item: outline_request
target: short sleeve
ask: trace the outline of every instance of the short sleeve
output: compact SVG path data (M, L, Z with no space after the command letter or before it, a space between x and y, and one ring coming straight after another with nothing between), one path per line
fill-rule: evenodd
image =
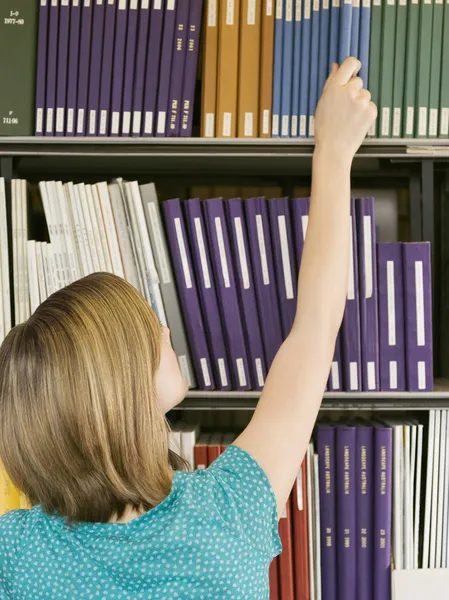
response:
M243 538L250 545L260 551L271 560L283 550L279 536L277 508L275 496L270 483L265 473L258 463L245 451L231 444L213 463L205 472L215 480L215 501L221 514L233 534Z
M7 513L0 518L0 600L8 600L13 599L12 583L14 578L14 570L17 564L18 556L21 547L26 526L27 515L29 511L23 510L15 510Z

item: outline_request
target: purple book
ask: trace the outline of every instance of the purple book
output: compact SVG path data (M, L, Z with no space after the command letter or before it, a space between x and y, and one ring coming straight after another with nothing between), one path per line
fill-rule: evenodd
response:
M165 136L170 87L174 41L175 35L176 13L176 0L167 0L164 21L160 67L159 86L157 100L156 136Z
M185 65L182 98L182 116L180 133L181 137L192 137L193 117L195 92L198 63L198 56L200 37L203 0L190 0L190 14L187 43L187 53Z
M379 328L380 362L380 390L385 391L404 391L406 387L405 364L405 324L404 307L403 252L401 243L382 243L377 245L378 277Z
M342 346L344 366L344 382L346 391L361 391L362 387L361 374L361 351L360 328L359 291L357 237L355 211L355 202L353 198L351 201L351 226L350 231L351 235L349 276L348 285L348 291L345 311L342 326Z
M128 0L118 0L115 35L112 80L111 105L110 104L111 115L110 136L119 136L121 129L121 119L123 92L126 42L128 17Z
M229 355L233 388L240 391L251 389L252 385L241 317L231 253L223 202L221 198L205 200L203 207L208 238L211 253L221 317L223 324L225 339Z
M60 0L59 18L57 71L56 88L56 109L55 132L56 136L65 136L66 120L67 88L68 74L69 33L70 27L70 11L69 0Z
M139 15L138 4L138 0L130 0L129 6L127 34L125 58L124 81L123 93L122 116L122 123L121 136L129 136L131 132L131 122L133 106L133 95L134 77L136 58L137 41L138 19Z
M87 116L88 94L91 46L92 20L93 9L92 8L92 0L83 0L81 19L81 30L79 60L78 82L77 97L77 115L76 136L86 136Z
M327 390L333 392L342 391L343 387L342 368L341 336L341 330L340 330L337 337L336 342L333 359L332 362L330 375L328 381Z
M214 367L214 374L218 390L230 390L232 385L221 319L219 317L219 308L215 283L214 273L212 268L209 247L200 199L191 199L184 202L185 219L189 236L189 247L191 251L201 305Z
M114 55L115 29L117 9L117 0L107 0L107 4L105 10L105 21L101 73L101 79L99 103L99 113L98 136L108 136L110 128L110 116L113 66Z
M357 235L358 247L360 311L361 344L362 358L362 385L364 391L378 391L380 387L379 382L378 299L377 276L376 245L375 210L374 198L361 198L355 200L357 223Z
M189 18L190 0L178 0L177 4L173 54L170 81L170 87L168 107L168 118L166 124L166 136L173 137L179 137L182 111L182 95L187 49L187 41Z
M297 301L297 268L294 253L294 248L293 235L289 205L289 199L285 197L268 200L268 205L275 273L277 284L278 295L283 337L285 339L290 332L293 324L296 313Z
M148 35L149 35L150 13L150 0L142 0L139 12L137 45L135 71L134 79L133 100L133 109L132 136L140 136L142 125L142 115L144 99L145 77L147 50L149 42Z
M431 273L431 260L430 244L429 242L403 244L404 293L405 303L406 326L405 330L406 335L407 387L408 391L431 391L433 387L432 320Z
M374 512L374 492L373 488L374 476L374 432L372 426L360 425L356 431L356 515L357 571L357 600L373 600L373 576Z
M392 489L392 427L381 426L376 424L374 430L374 538L373 565L374 595L373 600L390 600L391 596L391 537Z
M316 447L319 459L320 516L321 532L321 560L322 586L322 600L337 600L337 535L336 496L336 431L334 426L318 425L316 429Z
M225 208L226 214L237 287L240 301L243 325L247 343L248 354L251 365L252 378L255 389L261 390L264 385L267 373L266 369L260 323L256 299L253 274L248 244L243 202L240 198L225 201Z
M49 10L49 23L47 49L47 68L46 91L46 117L45 136L54 136L55 132L55 116L56 94L57 65L58 47L58 36L59 8L60 0L51 0L51 4Z
M199 302L197 287L186 232L180 200L174 199L166 201L162 204L171 257L178 291L182 302L184 318L196 373L200 389L207 390L215 389L214 379L212 371L209 350Z
M66 104L67 108L66 125L65 132L67 136L74 136L76 131L76 119L77 99L78 77L80 42L81 18L81 0L72 0L70 15L69 49L68 60L67 87L67 97Z
M357 555L356 514L356 428L352 426L338 426L336 432L336 480L337 502L337 538L338 598L349 600L358 600L356 586L357 578L356 574L357 570L356 559Z
M49 0L40 0L37 56L36 77L36 113L35 136L44 136L45 110L47 62L47 44L49 21Z
M91 44L91 57L89 78L88 101L88 119L87 134L90 136L97 136L99 129L100 86L101 82L102 68L103 42L104 37L105 7L104 0L94 0L94 7L92 31Z
M244 203L245 208L255 284L259 313L263 317L262 332L267 369L269 369L276 354L282 343L282 329L277 296L268 217L268 212L265 197L246 199Z
M154 0L152 8L147 59L146 66L144 104L144 122L142 134L145 136L153 136L155 132L155 116L157 99L160 64L161 44L163 27L164 7L163 0Z

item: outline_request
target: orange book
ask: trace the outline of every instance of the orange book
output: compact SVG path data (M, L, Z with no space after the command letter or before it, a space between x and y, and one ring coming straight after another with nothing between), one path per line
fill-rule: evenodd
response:
M241 0L239 77L238 82L238 137L258 137L259 121L259 87L260 73L259 68L261 32L261 6L262 0Z
M260 66L259 117L259 137L271 137L272 108L273 68L274 40L274 0L262 0L263 6L261 21L261 43Z
M218 44L218 22L219 0L207 0L206 20L204 30L204 41L202 81L202 100L201 133L201 137L215 137L216 133L216 115L217 93Z
M221 0L219 10L219 29L218 52L217 111L216 136L221 137L236 137L237 131L237 102L238 80L239 38L239 28L240 0Z

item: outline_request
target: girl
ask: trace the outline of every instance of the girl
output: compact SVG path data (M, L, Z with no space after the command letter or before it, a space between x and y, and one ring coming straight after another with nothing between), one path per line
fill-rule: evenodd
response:
M291 332L276 356L252 421L235 442L206 471L183 472L181 460L168 450L165 413L180 402L187 391L165 328L161 329L151 308L127 282L108 274L93 274L50 296L28 321L12 329L0 350L0 457L12 479L31 501L34 509L13 511L0 518L0 599L29 600L134 599L268 599L268 567L281 548L278 533L278 514L283 511L307 447L324 390L345 305L349 258L350 169L353 157L376 116L376 109L358 77L359 61L349 58L339 68L334 65L316 113L316 133L310 218L299 279L297 316Z

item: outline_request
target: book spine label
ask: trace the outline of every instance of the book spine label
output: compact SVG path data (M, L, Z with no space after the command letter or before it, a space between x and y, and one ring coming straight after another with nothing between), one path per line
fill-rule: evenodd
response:
M187 41L187 53L184 74L184 80L182 94L182 118L180 132L181 137L192 137L196 77L198 65L198 61L203 0L191 0L190 7L190 14Z
M164 4L163 0L153 0L150 25L149 40L146 68L143 120L142 133L145 137L156 135L156 116L157 98L162 40L164 9Z
M373 487L374 477L374 432L372 427L360 426L356 429L356 479L357 491L356 496L357 516L356 520L357 558L357 600L371 600L373 588L373 572L374 516L374 491Z

